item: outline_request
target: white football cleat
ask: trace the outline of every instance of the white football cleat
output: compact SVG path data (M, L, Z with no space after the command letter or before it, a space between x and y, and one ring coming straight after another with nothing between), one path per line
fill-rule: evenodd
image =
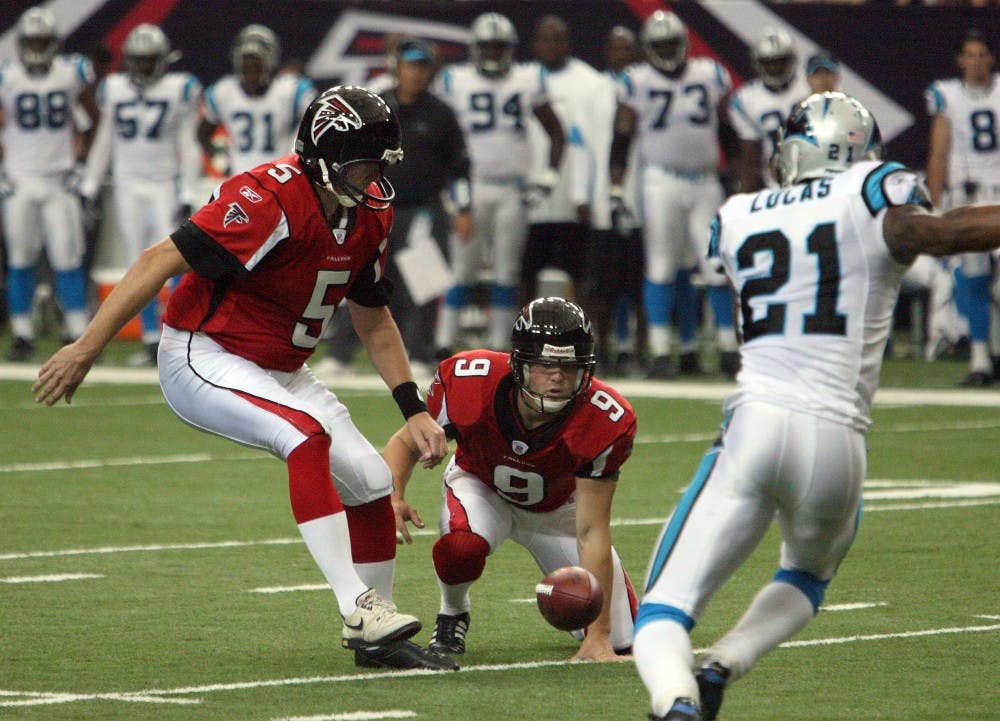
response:
M357 608L351 615L344 619L342 643L344 647L354 649L381 645L410 638L422 629L420 621L415 616L399 613L394 603L381 598L374 589L369 589L356 599Z

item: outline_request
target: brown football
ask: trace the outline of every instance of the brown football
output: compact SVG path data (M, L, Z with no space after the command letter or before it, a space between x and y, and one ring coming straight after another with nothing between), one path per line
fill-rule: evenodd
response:
M539 609L543 617L555 628L566 631L583 629L595 620L600 613L603 605L603 590L600 583L594 575L586 569L578 566L568 566L557 569L546 575L536 586L536 597Z

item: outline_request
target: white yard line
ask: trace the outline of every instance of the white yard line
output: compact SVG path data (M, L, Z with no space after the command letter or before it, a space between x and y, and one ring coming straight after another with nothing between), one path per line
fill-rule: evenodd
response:
M104 576L99 574L79 573L68 573L66 574L61 574L30 576L22 576L0 577L0 583L9 584L39 583L52 582L58 582L74 580L104 578Z
M1000 391L976 389L929 389L886 388L876 391L875 405L912 406L916 405L975 406L1000 406ZM613 385L628 398L683 398L695 400L720 401L737 387L731 383L696 383L663 381L615 380ZM154 385L158 382L156 370L98 366L91 369L83 386L95 384ZM388 392L381 378L374 374L335 379L330 385L334 390L369 391ZM8 380L33 382L37 375L37 366L26 364L0 364L0 380Z
M426 670L386 671L335 676L302 677L213 684L169 689L149 689L132 692L89 694L54 692L43 694L0 689L0 707L41 705L96 700L114 700L128 702L170 702L174 696L188 697L217 692L318 684L369 682L388 679L413 678L442 673ZM779 648L796 648L956 634L993 632L1000 629L1000 624L926 629L921 630L783 642ZM585 663L557 660L471 666L464 667L456 673L478 673L501 672ZM196 700L184 698L189 703ZM705 649L695 649L699 653ZM9 701L1 697L15 699Z
M416 712L403 710L386 710L384 711L361 711L322 715L286 717L276 719L272 721L376 721L380 719L391 719L412 718L417 716Z
M270 594L293 592L316 591L329 591L331 587L327 584L304 584L306 585L270 587L261 587L247 590L251 593Z

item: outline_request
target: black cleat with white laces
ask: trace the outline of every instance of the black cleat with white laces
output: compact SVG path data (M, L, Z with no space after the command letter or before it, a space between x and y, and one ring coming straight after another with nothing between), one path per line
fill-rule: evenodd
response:
M379 646L363 646L355 649L355 665L359 667L376 668L409 669L416 669L446 671L459 671L459 665L447 655L424 648L408 640L404 640Z
M677 698L671 707L664 716L649 715L649 721L703 721L703 717L699 712L698 706L696 702L687 698Z
M731 671L717 662L712 662L701 667L696 674L696 679L699 689L702 713L704 721L714 721L719 713L727 680Z
M470 623L470 616L467 611L456 615L438 614L434 630L429 645L430 650L438 653L457 654L464 654L466 649L466 636Z

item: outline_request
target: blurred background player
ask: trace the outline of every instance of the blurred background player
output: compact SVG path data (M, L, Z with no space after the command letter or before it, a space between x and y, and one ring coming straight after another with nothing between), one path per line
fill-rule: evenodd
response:
M601 615L583 632L573 632L582 643L573 660L615 661L631 647L635 600L629 579L611 542L611 506L621 466L630 455L636 428L634 410L615 389L592 377L595 363L591 325L579 306L560 297L535 298L520 311L511 331L511 352L466 351L442 362L427 396L429 410L458 446L444 474L439 538L432 551L442 600L430 649L441 653L464 654L470 621L470 586L482 576L488 556L509 538L528 550L544 575L566 565L581 565L594 573L605 591ZM407 520L423 528L419 513L405 501L405 488L421 453L405 426L389 440L384 455L393 475L397 532L408 542Z
M201 155L196 136L201 98L201 83L188 72L168 72L168 68L179 56L160 27L150 24L139 24L129 33L123 47L124 72L113 73L103 80L97 89L101 118L88 162L80 193L90 202L95 202L105 175L110 165L113 182L114 210L118 232L129 266L146 249L166 237L199 203L198 185L201 169ZM140 312L142 342L146 349L130 360L132 365L155 365L160 334L160 311L156 299Z
M91 61L80 55L61 55L54 14L39 5L22 14L16 27L18 60L4 64L0 72L0 109L2 113L2 170L0 174L0 195L3 199L3 221L7 266L7 302L13 340L7 359L13 361L29 361L34 355L36 330L31 316L36 284L36 270L44 247L53 275L55 293L63 313L62 339L70 342L81 335L87 323L87 283L82 266L84 246L81 206L76 194L81 176L79 166L86 152L85 143L79 143L72 109L79 102L94 125L99 114L94 101L94 73Z
M217 152L212 138L221 126L228 134L228 155L224 175L233 175L250 169L291 148L301 115L317 93L310 80L295 72L279 73L281 53L278 37L267 26L252 24L242 29L233 42L231 53L233 73L225 76L205 90L204 117L198 129L198 137L205 152L211 157Z
M964 204L996 202L1000 197L1000 127L997 123L1000 113L1000 79L994 71L995 55L987 38L979 30L969 30L963 38L956 59L961 77L935 81L926 92L928 111L932 118L927 166L927 183L935 207L945 209ZM958 382L960 386L979 387L992 385L994 378L994 362L991 356L990 340L991 286L994 263L989 253L971 253L954 260L956 306L967 319L970 344L970 372Z
M473 229L468 155L463 134L453 109L428 90L438 66L436 52L431 44L419 38L397 37L394 41L395 55L389 62L394 80L381 95L399 119L406 162L386 168L386 176L396 189L390 244L394 251L389 257L385 273L394 285L390 308L404 341L415 377L423 379L432 377L436 363L433 342L439 296L415 303L414 294L422 295L420 288L409 286L394 254L406 248L421 249L425 253L434 252L427 244L433 244L445 264L449 251L449 236L452 231L462 240L469 240ZM316 365L315 371L324 378L340 376L350 367L359 344L356 334L346 318L339 322L335 316L329 356ZM447 191L454 215L450 215L441 199Z
M798 55L790 35L782 29L766 28L751 47L751 61L756 75L756 79L742 85L730 98L729 119L740 138L739 171L739 188L741 192L753 192L763 187L778 187L770 171L769 164L788 113L793 106L809 94L809 87L799 70Z
M645 344L644 315L641 301L644 259L637 201L635 152L638 144L633 145L623 185L622 206L612 209L610 202L610 181L608 165L619 86L624 80L624 70L638 59L638 49L634 32L623 26L615 26L608 34L605 46L606 68L587 115L580 120L589 169L573 178L574 183L586 183L585 196L589 191L590 225L583 291L578 300L594 324L595 346L599 373L619 377L641 372L639 350Z
M699 315L698 301L690 282L693 271L700 267L716 323L720 370L732 377L740 364L732 321L732 296L724 277L704 265L708 228L725 195L717 174L720 166L719 131L731 83L728 73L718 62L707 58L688 58L687 27L672 12L656 11L644 22L640 41L646 61L626 70L626 81L615 119L610 161L612 204L622 204L622 186L631 140L637 137L645 251L644 300L648 326L648 342L652 358L647 378L668 379L677 376L671 352L671 321L676 310L680 327L680 373L701 375L697 334Z
M820 52L809 57L805 66L805 73L810 93L817 93L839 91L841 82L840 62L827 52Z
M435 339L438 357L448 357L457 339L461 312L469 303L487 252L492 261L493 279L489 295L488 347L498 349L506 347L509 329L517 312L517 297L527 226L525 194L549 194L557 184L565 142L565 132L547 97L543 73L538 63L514 63L514 55L519 39L512 22L501 14L491 12L478 16L471 27L470 61L442 69L436 91L453 108L463 129L472 165L472 205L475 230L471 240L452 239L450 256L456 284L447 292L439 314ZM543 176L530 178L531 152L527 137L527 114L534 114L550 139L548 159Z
M1000 206L957 209L939 216L928 212L929 196L918 174L897 163L866 160L881 140L873 117L858 101L839 92L811 96L792 110L776 154L782 202L767 206L769 191L732 196L721 209L712 231L711 249L742 299L742 367L736 392L726 398L723 428L664 527L652 556L635 632L634 662L649 693L654 721L712 721L717 718L726 688L747 674L761 658L802 630L820 610L826 590L855 540L860 521L867 452L865 434L871 425L871 407L902 276L918 253L944 255L962 250L987 250L1000 244ZM776 519L782 538L778 571L759 591L735 626L694 661L690 633L713 596L752 553Z
M546 269L557 269L569 276L562 294L575 298L585 270L590 219L590 202L584 193L570 191L574 182L588 188L593 174L586 146L588 140L580 130L585 122L592 122L594 107L602 80L601 74L587 63L570 55L572 44L569 28L564 20L554 15L546 15L537 22L532 39L533 55L543 70L548 98L566 133L567 143L558 181L549 193L529 196L529 227L521 271L521 297L523 303L537 296L539 273ZM550 138L542 126L532 115L527 120L529 141L531 145L532 177L541 177L547 172Z

